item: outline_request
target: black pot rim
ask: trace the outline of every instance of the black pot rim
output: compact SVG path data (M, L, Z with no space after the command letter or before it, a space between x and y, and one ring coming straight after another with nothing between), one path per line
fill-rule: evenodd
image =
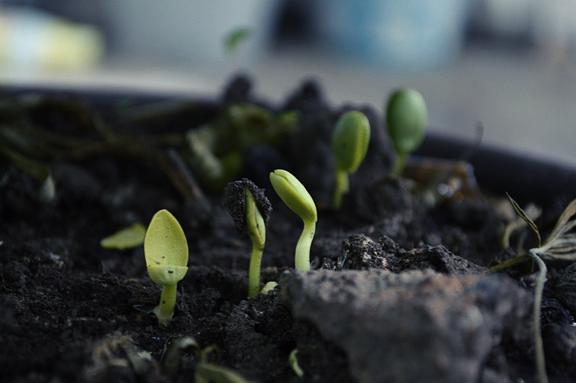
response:
M435 132L429 132L416 155L447 159L460 159L465 152L473 153L468 160L472 165L479 184L483 190L499 195L507 192L522 204L533 202L542 206L550 206L560 199L568 200L576 197L576 166L538 157L528 153L501 148L488 144L482 144L474 149L477 143ZM214 100L200 95L196 96L188 94L172 94L164 92L149 92L124 89L94 88L76 88L49 86L3 85L0 89L0 94L18 95L39 94L63 97L86 98L97 104L102 103L109 104L111 99L130 99L138 102L173 101L193 101L214 106Z

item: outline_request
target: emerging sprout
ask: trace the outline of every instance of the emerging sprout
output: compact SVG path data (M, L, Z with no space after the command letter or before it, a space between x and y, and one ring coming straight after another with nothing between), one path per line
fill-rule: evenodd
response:
M144 241L144 250L148 274L152 281L162 287L160 304L153 310L161 325L167 325L172 318L176 301L177 283L184 278L188 269L188 247L185 235L180 225L174 216L168 211L164 209L157 212L153 217L148 227Z
M422 96L418 91L410 89L400 89L393 92L388 101L386 112L386 118L388 133L391 139L396 155L395 162L393 167L392 174L396 176L400 176L405 166L407 156L415 150L422 142L424 135L424 131L427 124L427 110L425 102Z
M341 116L332 135L332 149L336 163L336 185L333 198L333 208L337 209L341 206L343 194L347 192L349 188L348 176L356 171L364 159L367 151L370 138L370 128L369 121L363 113L356 111L350 111Z
M289 355L289 364L294 372L298 377L298 378L302 378L304 376L304 372L300 366L298 362L298 351L297 349L293 349Z
M302 184L292 174L285 170L278 169L270 173L270 180L273 187L276 192L285 204L302 219L304 227L301 235L298 241L295 252L295 268L299 271L310 271L310 248L315 233L315 229L317 218L317 213L316 206L311 196Z
M278 285L278 283L274 281L268 281L264 286L261 291L261 294L265 295L269 293L275 289Z
M247 179L244 179L228 183L225 190L225 205L234 220L239 231L248 234L252 243L252 250L250 259L248 289L249 298L257 295L260 290L260 273L261 261L266 238L266 229L265 224L269 217L271 210L271 205L265 195L263 190L257 187L254 183Z
M145 227L141 223L136 223L113 234L101 240L100 244L102 248L116 250L123 250L135 248L143 244L146 231Z

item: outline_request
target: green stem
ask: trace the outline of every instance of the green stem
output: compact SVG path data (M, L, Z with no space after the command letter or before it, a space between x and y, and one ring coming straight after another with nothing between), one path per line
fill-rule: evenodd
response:
M336 173L336 183L333 198L333 208L338 209L341 207L343 195L348 192L349 188L349 184L348 173L345 171L337 168Z
M525 254L521 254L511 258L499 263L494 266L490 267L488 271L492 273L501 271L515 266L523 263L529 260L529 256Z
M248 297L255 297L259 293L260 289L260 278L261 262L263 251L263 249L253 244L252 249L250 260L249 270L248 291Z
M295 269L298 271L310 271L310 250L312 241L315 233L316 221L303 221L304 225L303 230L300 236L296 247L295 254Z
M154 313L155 313L161 325L165 326L169 323L173 316L174 310L176 304L177 288L177 284L171 285L164 285L162 289L160 304L154 309Z
M537 374L539 383L548 383L548 380L546 370L546 364L543 343L541 329L541 305L544 285L546 281L547 268L545 264L533 248L529 252L531 258L535 261L538 266L539 272L536 280L535 293L535 299L533 309L533 314L535 347Z
M400 177L402 174L405 167L406 162L408 154L406 153L397 153L395 159L392 171L391 170L391 175L398 177Z

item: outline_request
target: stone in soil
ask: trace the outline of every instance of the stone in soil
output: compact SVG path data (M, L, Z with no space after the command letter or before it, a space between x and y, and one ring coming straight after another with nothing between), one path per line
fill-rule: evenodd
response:
M529 295L506 277L476 275L450 276L428 271L410 271L397 274L379 270L367 271L336 271L320 270L304 274L294 273L284 274L281 281L283 298L290 307L295 318L312 323L326 340L333 343L346 353L352 377L359 382L478 382L483 373L484 362L504 335L511 333L520 321L527 322L531 304Z

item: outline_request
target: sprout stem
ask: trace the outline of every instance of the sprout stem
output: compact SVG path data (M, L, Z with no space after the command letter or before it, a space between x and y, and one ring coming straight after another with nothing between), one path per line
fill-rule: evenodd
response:
M161 295L160 304L156 307L154 311L159 321L160 325L165 326L169 323L173 316L174 310L176 304L177 288L177 284L169 284L163 286Z
M407 157L407 153L402 153L398 152L396 156L391 174L392 176L399 177L401 176L404 170L406 163Z
M249 270L248 291L248 297L255 297L259 293L260 289L260 275L261 261L263 253L263 248L256 246L258 245L253 244L252 249L250 260Z
M316 225L316 221L303 221L304 225L303 230L298 241L295 252L295 269L298 271L310 271L310 250L312 241L314 237Z
M546 370L546 364L541 329L541 307L544 285L546 281L547 268L545 264L539 256L535 249L531 249L529 252L531 258L535 261L538 266L539 272L536 280L535 293L535 299L533 309L533 319L534 325L533 329L534 333L535 345L536 363L538 382L541 383L548 383L548 380Z
M338 209L341 207L343 195L348 192L349 188L349 180L348 173L345 171L337 168L336 173L336 185L333 198L333 208Z
M501 262L491 267L488 271L492 273L497 272L508 269L525 262L529 260L529 256L525 254L521 254Z

